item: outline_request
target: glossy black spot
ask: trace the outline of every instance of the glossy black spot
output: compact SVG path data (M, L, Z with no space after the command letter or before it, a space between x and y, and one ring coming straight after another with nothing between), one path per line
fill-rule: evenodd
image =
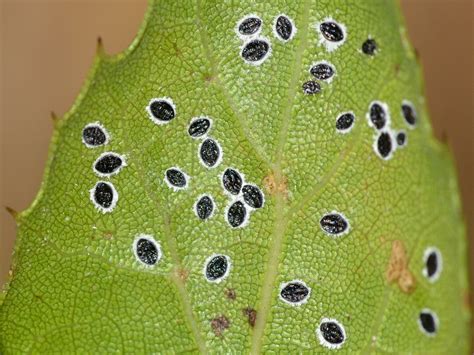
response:
M417 120L417 116L415 111L411 105L407 104L403 104L402 106L402 110L403 116L406 121L409 125L413 126L415 125Z
M155 265L158 260L159 256L159 252L157 247L155 243L148 239L144 238L140 238L136 244L136 254L139 259L144 263L148 265Z
M379 136L377 140L377 145L376 145L378 153L379 153L382 158L386 158L389 156L392 151L393 146L392 145L392 139L390 134L386 132L382 132Z
M263 205L263 198L264 200L263 194L259 188L253 185L244 185L242 189L244 202L248 205L253 208L261 208Z
M214 204L212 198L209 196L202 196L197 202L195 207L197 216L202 220L208 219L212 214L214 209Z
M427 259L426 261L426 265L427 273L428 277L432 277L437 272L438 268L438 258L437 254L434 251L429 254Z
M396 139L398 146L404 146L406 142L406 133L402 132L398 132L396 136Z
M114 173L116 172L122 167L123 161L121 157L115 154L111 153L104 155L97 160L94 165L95 170L101 174L105 175L109 175Z
M332 66L328 64L324 63L320 63L311 67L310 72L314 77L320 80L326 80L330 78L334 75L334 70Z
M336 129L340 131L345 131L350 129L354 123L355 119L355 118L354 114L350 113L344 113L337 118L336 123Z
M240 192L242 188L243 180L239 172L234 169L230 168L227 168L224 173L222 177L223 187L224 185L225 190L234 195L238 195Z
M335 322L329 321L325 322L320 323L320 331L322 336L328 343L336 345L341 344L344 342L344 333L340 326Z
M114 199L114 190L112 184L104 182L101 182L97 183L93 194L95 202L100 206L107 209L107 208L111 207Z
M187 182L187 180L185 174L181 171L175 168L170 168L165 172L166 179L170 185L171 185L178 188L182 188L186 186Z
M82 132L82 135L84 143L89 146L94 147L100 146L105 144L107 141L107 136L103 129L100 126L96 125L92 125L85 127Z
M269 43L265 41L259 39L255 39L248 42L244 47L241 54L242 58L250 62L258 62L265 58L269 51L270 47Z
M432 313L428 312L420 312L419 317L420 323L422 327L426 332L430 334L434 334L436 331L436 322L434 317Z
M387 114L384 108L381 104L377 103L373 103L370 107L370 109L369 116L372 123L375 127L376 128L380 130L381 129L386 125L387 121Z
M377 44L375 40L373 39L367 39L362 45L362 52L365 54L370 55L374 55L377 49Z
M303 83L302 87L304 94L308 95L312 95L320 92L321 91L321 87L319 83L311 80L304 83Z
M241 22L238 28L239 33L243 35L251 35L257 33L260 28L262 24L262 22L259 18L255 17L249 17L247 18Z
M299 303L303 301L308 297L309 293L309 289L303 283L299 282L289 282L280 292L280 296L288 302L293 303Z
M326 232L333 235L338 235L347 231L349 225L346 219L341 215L337 213L330 213L323 216L320 221L321 228Z
M159 121L167 122L175 118L175 111L173 107L168 101L164 100L156 100L152 101L149 107L151 113L153 117Z
M203 136L209 131L211 124L210 120L206 118L200 118L193 120L190 124L188 129L188 133L191 137L196 138L202 137Z
M339 42L343 40L344 38L344 34L342 29L337 23L330 21L328 22L324 22L320 24L320 30L325 39L332 42Z
M277 18L275 25L275 30L277 34L282 40L286 41L290 39L293 32L293 26L289 18L285 16L282 15Z
M245 221L247 213L247 211L243 203L239 201L235 201L229 208L227 212L227 216L228 222L231 226L231 227L236 228L242 225Z
M221 152L218 143L212 139L208 138L201 144L199 154L204 164L208 167L214 167L217 163L220 157Z
M226 273L228 268L228 263L227 258L223 255L217 255L211 258L206 266L205 272L206 276L207 279L211 281L216 281L220 279L225 276Z

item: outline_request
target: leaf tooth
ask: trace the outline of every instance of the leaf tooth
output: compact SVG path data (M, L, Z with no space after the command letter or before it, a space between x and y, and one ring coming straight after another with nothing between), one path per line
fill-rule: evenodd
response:
M19 218L19 212L14 209L14 208L7 206L5 206L5 209L15 220L17 222Z
M106 54L102 38L103 37L99 36L97 37L96 48L96 54L97 56L102 58L102 57L106 56Z
M60 117L53 111L50 112L50 117L53 123L53 126L56 128L61 120L61 117Z

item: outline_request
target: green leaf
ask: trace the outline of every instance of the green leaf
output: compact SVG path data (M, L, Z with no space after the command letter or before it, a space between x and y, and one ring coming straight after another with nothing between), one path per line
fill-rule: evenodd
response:
M455 175L449 153L432 136L424 100L419 67L407 37L397 4L390 1L362 0L248 1L156 1L151 1L144 25L129 50L115 57L99 52L84 88L71 110L56 125L43 186L31 207L18 215L19 234L14 257L13 276L0 309L0 352L5 353L41 352L206 353L299 353L332 352L459 353L467 351L469 313L463 300L467 291L465 242ZM387 159L376 152L380 121L370 124L367 115L374 100L391 114L379 144ZM238 196L226 193L220 179L227 168L237 169L247 186ZM209 117L212 121L207 141L189 136L189 125L194 117ZM313 63L327 60L335 72L330 80L316 79L310 72ZM356 119L347 133L336 130L336 118L350 111ZM408 125L401 108L409 100L416 114L416 125ZM98 121L109 136L100 136L100 127L86 131L86 143L107 143L91 148L82 141L85 127ZM237 25L249 14L260 17L243 25L252 35L239 35ZM211 212L208 198L200 202L199 218L193 209L201 195L211 195L216 207ZM395 133L406 131L406 147L396 147ZM167 175L178 187L169 186L164 177L171 167L184 172ZM319 78L330 71L326 66L312 70ZM95 193L106 207L96 208L91 198ZM341 118L339 129L351 123L351 115ZM108 151L117 155L96 163ZM164 99L147 108L153 98ZM202 149L207 166L197 154ZM242 55L256 61L247 64ZM115 200L109 200L113 184ZM330 40L323 41L322 28Z

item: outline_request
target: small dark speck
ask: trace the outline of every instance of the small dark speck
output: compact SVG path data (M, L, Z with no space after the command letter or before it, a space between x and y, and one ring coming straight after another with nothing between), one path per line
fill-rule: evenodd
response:
M417 119L417 115L415 110L412 104L405 101L402 105L402 114L408 125L413 126L416 124Z
M344 38L344 33L341 27L337 23L330 21L326 22L324 22L320 24L320 30L325 39L332 42L339 42L343 40Z
M326 80L331 78L334 74L334 68L330 65L326 63L319 63L311 67L310 72L316 79L322 80Z
M275 26L275 30L279 38L284 41L288 41L291 37L293 33L293 26L289 18L285 16L282 15L277 18Z
M243 20L240 24L238 28L239 33L243 35L251 35L257 33L261 27L262 23L262 22L258 17L254 17L252 16Z
M399 147L402 147L406 145L406 133L404 132L398 132L396 136L396 140Z
M226 316L222 315L219 316L211 320L211 327L214 332L216 336L220 337L223 335L224 331L230 327L230 322Z
M270 50L270 44L263 40L259 39L255 39L250 41L244 46L242 50L241 55L243 59L249 62L257 63L261 61L266 57Z
M376 54L377 50L377 45L376 40L368 38L362 45L362 51L364 54L372 56L372 55Z
M244 223L246 219L247 214L247 210L243 203L241 201L237 201L231 204L227 212L227 218L228 222L232 228L236 228L242 226Z
M430 277L434 275L437 269L437 260L436 253L431 253L428 258L427 260L427 264L428 276Z
M333 235L340 235L348 231L349 224L345 217L339 213L333 212L324 215L320 221L320 225L323 230L327 233Z
M243 309L243 315L247 317L249 325L253 328L255 326L257 315L257 311L254 309L250 307L246 307L248 308Z
M380 155L383 159L388 159L391 153L393 148L392 145L392 140L390 134L386 132L382 132L379 136L376 144L377 150Z
M419 322L421 326L426 333L430 335L434 335L437 331L437 322L435 318L436 316L433 312L426 310L419 313Z
M224 290L224 295L225 293L226 298L232 301L236 299L236 293L235 289L229 288Z
M308 95L312 95L320 92L321 91L321 87L319 83L315 81L311 80L304 83L303 83L302 87L304 94Z
M349 112L341 114L337 119L336 122L336 129L341 132L347 132L353 126L355 119L355 117L353 113Z

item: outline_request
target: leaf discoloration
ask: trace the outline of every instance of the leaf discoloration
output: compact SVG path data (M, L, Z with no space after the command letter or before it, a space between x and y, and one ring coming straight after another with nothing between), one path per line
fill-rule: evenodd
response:
M412 273L408 268L408 259L405 247L403 241L399 240L394 240L392 243L392 248L387 270L386 271L386 278L389 283L397 283L401 291L405 293L411 293L415 290L416 286L416 281Z
M248 323L252 328L256 325L255 324L257 316L257 311L254 309L250 307L247 307L243 309L243 313L246 318L247 318L248 322Z
M217 337L222 337L225 331L230 327L230 323L229 319L225 316L221 315L211 320L211 327L214 333Z

